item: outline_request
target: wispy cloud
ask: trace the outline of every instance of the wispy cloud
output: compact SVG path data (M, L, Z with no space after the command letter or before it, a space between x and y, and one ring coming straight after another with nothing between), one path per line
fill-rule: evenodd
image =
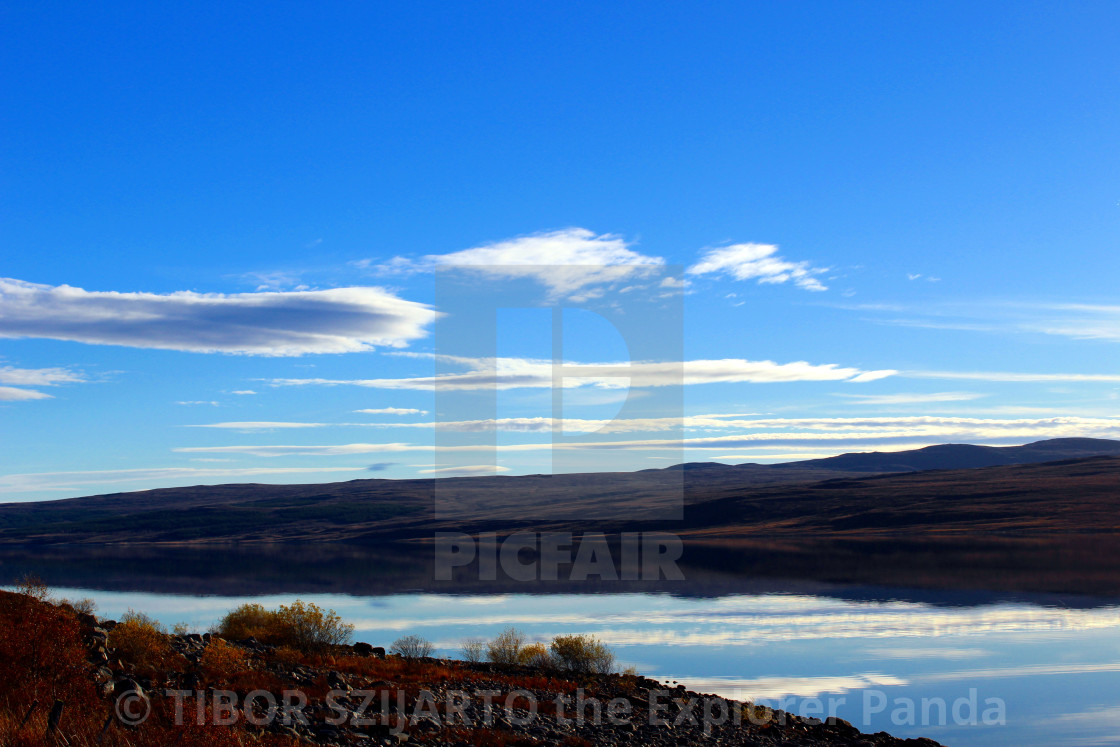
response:
M1094 383L1120 383L1120 374L1049 373L1011 372L998 372L913 370L897 372L900 377L919 379L964 380L1011 383L1074 383L1079 382Z
M530 452L554 450L689 450L730 452L737 449L757 449L771 446L828 448L832 454L840 451L916 447L947 441L987 444L1015 444L1051 438L1076 437L1120 438L1120 418L1063 417L1007 420L925 416L909 417L857 418L756 419L752 420L712 419L710 426L743 429L742 433L703 437L594 441L505 444L498 449L505 452ZM269 457L292 456L320 456L432 450L430 445L395 442L312 445L243 445L180 447L174 451L189 453L230 453ZM501 420L485 421L461 421L461 431L503 429ZM627 420L613 421L576 421L594 425L604 423L602 432L627 432ZM543 418L511 429L529 432L550 430L551 421ZM475 451L493 449L491 444L441 446L441 451ZM638 431L656 430L657 421L637 420Z
M1058 631L1115 630L1120 624L1120 612L1114 607L1072 609L1024 606L947 607L935 608L903 602L888 602L866 605L794 595L724 597L700 609L644 609L610 613L561 610L495 610L490 614L470 609L471 615L436 613L422 617L395 616L390 620L354 621L359 630L378 628L403 630L471 625L580 626L613 645L667 645L708 647L727 650L729 646L762 646L775 642L832 640L898 641L912 638L936 646L939 640L1013 633L1053 634ZM973 672L982 677L1073 672L1115 671L1117 663L1017 666L1007 668L913 675L914 681L967 679Z
M775 700L790 696L812 698L827 694L841 694L873 688L904 686L910 684L905 678L881 673L860 673L849 675L790 677L763 677L750 679L727 677L689 677L673 675L674 679L680 678L694 691L711 693L741 701Z
M49 394L36 390L18 387L32 387L55 386L68 383L77 383L87 381L83 374L63 368L26 369L9 366L0 366L0 401L30 401L53 398ZM0 330L4 321L0 320Z
M918 306L870 304L852 306L851 309L878 314L871 320L879 323L918 328L959 330L998 333L1035 333L1084 340L1096 340L1108 342L1120 342L1120 306L1111 304L1059 303L1012 301L991 301L987 302L950 302Z
M570 296L593 286L601 286L646 275L664 263L663 258L644 255L631 249L627 241L616 235L595 233L586 229L577 227L521 236L446 254L427 256L419 260L397 257L384 262L364 260L355 264L376 273L390 275L435 270L441 268L458 268L496 279L530 279L548 288L553 296Z
M353 455L375 453L389 453L411 451L430 451L433 447L403 443L384 443L378 444L360 443L324 445L251 445L192 447L180 447L172 450L179 453L199 453L240 454L267 457L319 455L328 456Z
M890 660L899 659L907 661L919 659L936 659L949 661L964 660L975 660L993 654L989 650L978 648L946 647L935 646L927 648L911 647L873 647L865 648L856 655L861 659L865 657Z
M841 397L851 400L853 404L877 406L884 406L906 404L918 404L971 401L988 396L983 394L966 392L941 392L939 393L907 393L885 394L858 394L836 393L835 396Z
M565 363L563 387L633 388L722 383L768 383L818 381L868 382L894 375L894 370L864 370L832 364L813 364L803 361L784 363L738 359L721 359L678 362L649 362L580 364ZM387 389L426 390L440 389L447 390L550 388L554 386L554 366L551 360L516 358L467 358L442 356L443 361L461 365L468 370L464 373L422 377L345 380L317 378L299 379L271 379L274 386L345 385ZM620 376L619 366L625 369Z
M51 286L0 278L0 338L45 338L96 344L210 353L214 352L274 356L295 356L314 353L340 353L364 351L383 346L400 347L427 335L426 327L436 319L436 312L427 305L402 299L383 289L374 287L355 287L313 291L212 294L183 291L169 294L93 292L69 286Z
M433 474L441 476L474 476L510 472L509 468L496 465L467 465L456 467L446 467L421 470L417 470L421 474Z
M1042 317L1023 323L1027 329L1048 334L1087 340L1099 340L1111 342L1120 342L1120 305L1060 304L1046 306Z
M792 261L785 259L778 254L779 247L771 244L743 243L706 250L696 264L688 268L687 274L694 275L716 274L728 276L738 280L754 280L763 284L778 284L790 282L806 290L823 291L828 289L817 277L828 269L816 267L806 261Z
M715 451L746 459L761 458L772 460L784 455L730 454L735 449L796 448L809 447L820 451L815 454L789 454L790 458L825 456L851 450L896 450L900 448L918 448L945 441L1006 445L1053 438L1120 438L1120 418L1040 418L1005 420L974 418L934 417L930 415L890 418L800 418L738 419L694 416L683 420L670 418L603 421L573 421L573 431L623 432L669 430L682 427L739 429L745 431L721 436L600 441L506 443L497 449L504 452L564 450L672 450ZM263 457L310 456L338 456L408 451L432 452L433 446L407 442L373 443L356 442L319 445L248 445L178 447L175 451L190 454L236 454ZM496 430L547 432L552 428L551 418L479 420L442 423L438 426L466 432ZM495 448L489 442L439 448L443 451L483 451ZM381 423L386 427L432 427L432 423Z
M59 384L85 382L86 378L83 374L63 368L24 369L7 366L1 366L0 371L0 384L20 386L53 386ZM0 320L0 325L4 324Z
M295 429L322 428L324 427L350 425L341 423L337 424L310 422L264 421L231 421L218 423L200 424L191 424L183 427L200 428L227 429L231 430L250 431Z
M257 291L299 290L308 290L308 286L301 282L301 273L296 271L272 270L273 271L253 272L246 273L239 277L244 280L255 285Z
M71 489L84 486L150 481L166 486L171 483L186 480L217 479L236 479L269 475L288 475L364 471L364 467L321 466L310 467L210 468L179 467L92 471L73 471L15 474L0 476L0 491L5 493Z
M14 387L0 386L0 401L28 401L35 400L50 399L51 395L36 390L22 389Z

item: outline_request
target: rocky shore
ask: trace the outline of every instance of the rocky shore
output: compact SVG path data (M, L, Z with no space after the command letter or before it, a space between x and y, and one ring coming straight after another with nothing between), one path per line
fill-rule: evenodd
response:
M138 720L127 728L141 733L146 726L138 717L147 712L188 721L202 719L262 740L324 745L383 745L418 744L453 747L563 745L570 747L621 745L678 747L684 745L842 745L852 747L899 745L937 746L931 739L898 739L886 733L865 734L841 719L818 720L693 692L635 675L589 675L579 678L532 668L427 658L406 660L364 643L336 647L319 657L294 658L291 653L250 639L232 642L211 634L168 635L175 666L164 671L142 673L108 645L115 623L80 614L82 637L101 697L116 704L118 718ZM218 649L228 661L226 672L215 671L213 651Z

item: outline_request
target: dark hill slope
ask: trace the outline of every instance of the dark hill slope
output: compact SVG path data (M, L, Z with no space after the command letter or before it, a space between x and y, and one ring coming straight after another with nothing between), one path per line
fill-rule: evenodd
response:
M721 469L684 472L670 469L635 472L450 478L414 480L369 479L327 484L293 485L241 484L171 488L42 502L0 504L0 542L79 543L250 541L254 542L296 539L348 540L372 536L429 536L435 528L499 527L523 524L527 516L537 521L584 519L591 522L621 517L636 521L680 517L682 503L709 500L713 495L761 486L799 484L835 477L833 470L784 471L761 465L725 466ZM435 523L437 500L442 522Z
M316 541L372 541L431 537L434 531L511 531L519 529L629 530L655 525L696 534L806 533L810 536L869 533L944 532L1112 531L1117 528L1116 490L1120 482L1120 456L1064 462L1034 469L1027 465L868 476L872 458L891 457L877 465L881 471L911 471L926 465L976 464L973 458L1027 461L1088 450L1120 450L1120 441L1067 440L1004 448L948 446L889 455L862 454L788 465L718 465L702 463L641 472L449 478L434 480L366 480L314 485L228 485L173 488L44 502L0 504L0 543L159 543Z
M1036 442L1019 446L997 447L962 444L946 444L899 452L882 452L850 453L828 458L787 463L774 466L781 470L824 469L851 472L869 472L873 473L976 468L1006 465L1039 463L1097 456L1120 456L1120 441L1101 439L1066 438Z
M748 491L688 507L680 534L696 537L732 536L764 538L847 537L904 537L908 538L1029 536L1038 537L1084 533L1120 533L1120 457L1095 457L1079 460L946 471L933 471L838 479L806 485Z

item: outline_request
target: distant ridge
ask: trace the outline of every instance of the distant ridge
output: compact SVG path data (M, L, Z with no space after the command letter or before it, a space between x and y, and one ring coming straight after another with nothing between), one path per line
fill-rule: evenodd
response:
M832 533L888 533L905 527L957 532L1037 529L1120 532L1120 441L1097 439L1057 439L1008 448L952 444L892 453L874 452L774 465L704 462L633 472L431 478L406 480L369 479L304 485L233 484L169 488L50 501L0 504L0 543L75 543L108 544L317 541L383 541L428 538L438 531L586 530L590 527L619 532L653 526L710 535L774 535L804 530L803 538ZM967 496L983 481L986 493L952 504L958 513L947 512L939 503L946 495ZM435 516L436 491L448 514ZM922 504L921 495L940 497ZM1050 519L1037 519L1045 509Z
M793 470L805 469L868 473L909 472L932 470L965 469L1024 464L1031 464L1099 456L1120 456L1120 441L1104 439L1076 438L1063 438L1035 442L1019 446L999 447L958 444L947 444L896 452L847 453L833 457L778 464L772 467Z

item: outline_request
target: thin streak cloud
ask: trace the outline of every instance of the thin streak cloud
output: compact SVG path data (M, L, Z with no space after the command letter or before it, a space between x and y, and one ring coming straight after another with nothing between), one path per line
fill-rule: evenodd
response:
M629 387L634 388L725 383L780 383L814 381L844 381L856 383L870 382L894 375L894 370L865 370L833 364L814 364L804 361L781 363L767 360L720 359L677 362L632 362L584 364L566 362L562 384L565 388L593 387L607 389ZM369 379L277 378L268 380L273 386L335 386L344 385L386 389L431 391L436 389L453 390L551 388L555 385L553 361L548 360L504 357L495 359L481 358L452 358L446 360L467 367L467 372L432 376Z
M126 469L122 470L73 471L15 474L0 476L0 492L7 493L46 490L68 490L75 487L106 484L152 481L163 483L162 488L175 481L220 478L240 478L261 476L364 471L365 467L320 466L316 467L205 468L183 467Z

